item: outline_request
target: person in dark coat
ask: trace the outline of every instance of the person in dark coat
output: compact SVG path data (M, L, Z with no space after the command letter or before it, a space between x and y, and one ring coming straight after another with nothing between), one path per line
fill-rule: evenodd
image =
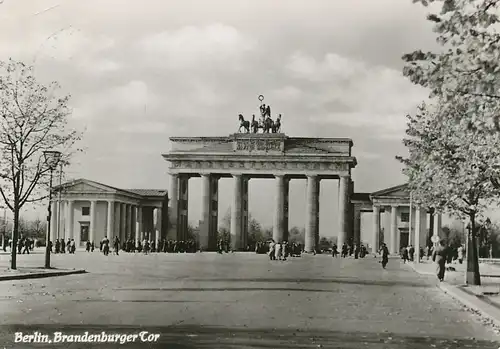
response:
M409 254L407 246L406 248L405 246L402 250L402 258L404 263L406 263L409 259Z
M332 257L335 257L336 258L339 252L338 251L337 245L335 243L332 248Z
M432 256L432 260L436 263L437 267L436 271L438 279L441 283L444 279L445 271L445 266L447 258L448 253L448 249L445 245L445 241L441 240L438 245L434 250Z
M385 269L388 262L389 251L385 243L383 243L381 248L382 262L381 260L382 266Z

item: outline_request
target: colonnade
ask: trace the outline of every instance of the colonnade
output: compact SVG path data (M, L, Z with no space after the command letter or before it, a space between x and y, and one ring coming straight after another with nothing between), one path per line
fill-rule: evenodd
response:
M408 245L413 245L417 252L421 246L425 247L428 240L428 233L432 233L431 237L437 240L442 234L442 215L438 213L433 213L430 209L418 207L410 207L409 213L408 230L409 236ZM389 233L387 238L387 232L384 233L384 242L388 245L389 253L394 254L399 253L399 249L401 244L401 233L398 228L398 222L397 217L401 206L409 207L409 205L403 205L393 204L388 206L378 205L373 205L373 234L371 240L372 248L374 247L378 250L382 243L379 239L381 230L380 217L380 210L382 206L386 211L390 206L390 220ZM355 209L354 223L357 222Z
M201 206L202 218L200 225L200 247L205 250L214 250L217 244L218 214L218 182L220 176L213 174L202 174ZM237 174L232 174L233 196L231 204L231 225L230 229L232 249L246 249L248 238L248 183L252 176ZM169 197L171 210L169 238L175 237L179 240L185 240L187 236L188 212L188 200L189 178L193 175L171 173ZM317 248L319 241L319 208L320 176L316 175L307 175L305 237L305 252L312 252ZM281 174L274 175L275 189L273 227L273 241L286 241L288 237L289 185L291 177ZM339 201L338 238L337 243L340 247L346 241L349 228L350 200L353 185L350 176L341 176L339 180Z
M80 232L81 226L88 226L88 241L98 243L102 238L106 237L111 240L116 236L122 242L130 238L134 238L137 246L139 241L145 238L159 240L161 239L162 223L162 207L144 206L139 204L119 201L120 200L106 200L92 199L88 200L78 199L70 200L54 200L51 204L51 229L50 236L51 242L61 238L65 240L74 239L77 246L87 241L81 239ZM76 223L75 218L76 205L80 208L89 206L81 204L90 202L90 206L89 215L78 215ZM100 206L99 203L106 203L106 207Z

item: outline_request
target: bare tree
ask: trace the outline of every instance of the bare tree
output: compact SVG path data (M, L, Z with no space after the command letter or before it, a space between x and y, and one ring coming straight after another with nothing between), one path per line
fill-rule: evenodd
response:
M10 60L0 64L0 193L6 205L13 213L14 221L11 268L16 270L16 249L19 232L19 211L25 204L39 201L47 198L49 167L44 163L43 152L49 150L56 150L62 153L62 161L67 162L71 155L76 151L74 147L76 142L81 139L81 133L68 127L68 116L71 110L68 106L69 96L57 96L58 84L53 82L46 86L36 81L32 68L21 62Z

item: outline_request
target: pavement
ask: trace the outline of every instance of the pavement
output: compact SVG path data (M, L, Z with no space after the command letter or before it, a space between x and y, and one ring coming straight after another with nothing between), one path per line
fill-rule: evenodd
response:
M239 253L219 255L214 253L180 254L126 254L104 256L98 252L90 253L81 252L74 255L52 255L53 265L59 268L87 269L88 273L64 277L0 282L0 343L6 348L115 348L121 344L54 342L63 335L108 334L128 335L133 341L126 348L364 348L394 349L399 348L500 348L500 342L494 326L484 322L481 316L468 310L440 290L434 277L415 273L409 265L404 265L398 260L390 260L387 269L382 269L376 258L354 259L333 258L327 255L309 255L284 261L269 261L265 254ZM53 342L44 344L15 343L15 339L37 332ZM19 266L30 267L43 264L43 253L20 257ZM76 339L65 337L67 341Z
M77 269L75 268L65 268L61 267L48 269L44 268L45 261L44 258L45 256L43 248L37 248L28 255L17 255L17 269L10 269L10 265L11 257L10 252L5 252L1 249L0 258L0 282L7 282L13 280L17 280L43 278L61 276L85 273L86 271L82 268ZM30 256L36 255L35 259ZM44 257L40 259L40 255Z
M445 281L438 284L438 287L455 299L471 310L479 314L489 322L500 329L500 265L489 260L488 263L480 263L479 266L481 278L481 285L467 285L465 279L466 263L461 264L455 263L446 266L451 267L455 270L448 269L445 273ZM418 273L424 275L432 275L436 278L436 265L430 261L424 259L420 264L408 263Z

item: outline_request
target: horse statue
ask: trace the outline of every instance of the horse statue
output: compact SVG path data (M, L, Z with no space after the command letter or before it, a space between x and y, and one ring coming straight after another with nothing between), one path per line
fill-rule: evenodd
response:
M252 119L251 126L253 133L257 133L259 128L259 124L258 121L255 120L255 114L253 114Z
M241 128L243 127L245 129L246 133L249 133L250 131L250 122L244 119L243 115L241 114L239 114L240 128L239 126L238 132L241 133Z
M281 128L281 114L279 114L276 120L273 125L272 129L272 133L279 133Z
M272 132L272 131L274 127L274 121L269 117L267 117L264 122L263 129L263 133L268 133Z

